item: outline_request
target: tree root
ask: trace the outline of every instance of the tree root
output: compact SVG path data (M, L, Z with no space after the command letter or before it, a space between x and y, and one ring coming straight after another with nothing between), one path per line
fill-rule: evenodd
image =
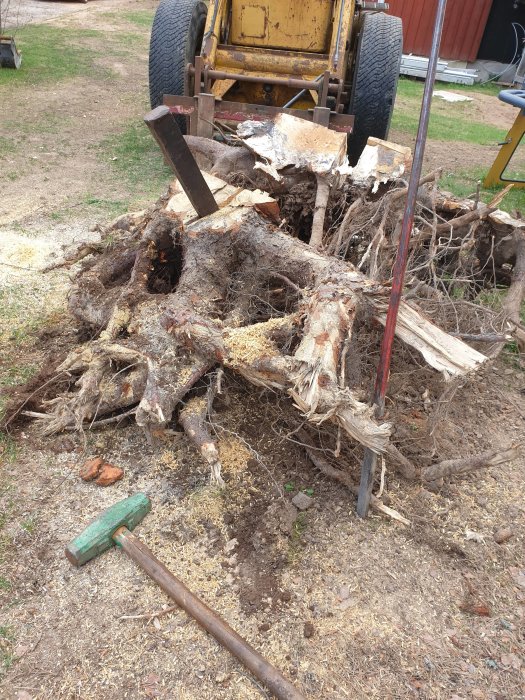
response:
M525 299L525 231L520 229L516 229L513 234L516 250L516 259L512 275L511 283L502 305L502 308L499 317L503 324L509 324L516 338L520 352L525 352L525 332L521 327L521 312L522 304ZM501 343L496 346L496 354L504 347L504 343Z
M446 460L439 463L422 469L421 474L422 480L437 486L441 486L445 477L456 475L460 475L484 468L487 468L503 464L517 458L520 453L518 446L512 446L503 450L490 450L472 457L456 459Z
M287 395L305 420L315 426L332 423L338 433L338 451L342 441L357 442L379 454L389 455L405 478L413 479L420 472L390 441L391 423L376 421L373 410L346 381L357 317L365 316L371 324L385 324L389 288L374 279L388 279L395 250L403 197L407 191L404 185L375 200L361 190L334 228L328 181L317 176L317 194L309 240L310 245L278 228L277 203L264 194L241 190L239 181L281 196L305 182L311 189L316 175L288 169L279 182L254 166L254 154L244 147L235 148L205 139L186 137L191 151L206 162L220 193L220 211L199 221L179 190L147 211L115 222L100 243L68 255L64 264L82 261L69 297L69 310L77 322L88 329L93 339L72 351L58 369L76 381L73 389L45 403L46 415L37 417L44 434L89 427L131 414L148 435L164 428L176 416L210 468L213 482L223 485L218 450L206 424L212 398L203 399L199 380L216 367L228 369L254 385ZM426 295L432 303L445 303L449 298L446 285L436 291L439 260L458 250L467 269L476 255L484 261L492 254L495 269L512 260L513 250L484 249L489 208L466 211L448 221L458 210L439 209L433 188L439 173L432 173L421 181L418 228L411 240L411 268L414 280L433 292ZM400 302L396 339L419 352L425 362L448 378L462 376L475 369L486 359L481 353L437 326L413 303ZM525 246L520 228L513 245L519 253L514 267L513 282L503 309L506 322L518 327L516 311L524 295ZM318 468L347 485L345 474L317 458ZM433 466L420 473L425 482L435 482L442 478ZM384 504L371 502L373 507L386 513Z
M224 487L224 481L221 475L221 466L218 449L215 442L212 438L206 424L208 412L208 399L205 397L193 397L186 404L179 414L179 421L189 438L199 450L203 458L210 465L210 479L211 483L220 487Z
M140 225L123 234L114 248L85 261L71 292L68 306L77 320L87 325L98 337L71 352L59 369L77 378L75 391L47 403L48 415L40 421L45 434L82 427L133 410L136 422L149 434L169 424L176 409L200 379L215 366L228 368L253 384L288 394L305 419L317 426L328 420L350 438L379 453L390 450L390 424L375 421L372 410L341 379L356 316L362 307L382 323L389 290L364 276L349 264L326 256L275 228L251 207L226 204L218 213L182 226L180 214L164 202L144 216ZM411 307L401 304L398 336L421 352L429 364L454 376L472 370L485 358L461 341L447 335ZM179 413L179 420L211 468L213 481L222 483L217 449L206 426L207 402L193 396ZM405 474L411 474L413 466L403 456L398 460Z

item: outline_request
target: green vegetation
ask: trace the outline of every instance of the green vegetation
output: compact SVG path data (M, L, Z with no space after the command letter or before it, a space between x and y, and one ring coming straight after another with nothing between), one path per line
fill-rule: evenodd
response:
M0 159L15 151L16 147L12 139L9 139L5 137L0 136Z
M15 365L11 366L4 372L2 374L0 381L0 385L7 386L13 386L25 383L36 373L37 369L34 365L27 364L29 365Z
M8 485L3 482L0 492L0 497L2 497L2 504L0 507L0 567L3 563L6 549L11 545L11 541L4 529L13 507L13 503L8 494L10 489ZM8 639L9 631L5 627L0 627L0 666L2 663L2 653L3 649L2 640ZM0 579L0 591L9 591L11 588L11 583L3 575ZM0 432L0 463L2 459L2 442L3 434Z
M129 201L122 199L111 199L101 198L88 194L84 196L83 204L91 210L99 214L103 212L106 217L115 217L129 210Z
M14 634L11 627L5 626L0 626L0 673L3 673L11 667L14 660L14 655L11 650L14 639Z
M3 432L0 432L0 463L4 461L11 463L15 462L17 457L17 447L15 442L11 436ZM2 513L0 511L0 530L2 529L3 521ZM0 405L0 418L2 413L2 408ZM1 541L0 543L0 561L1 559Z
M291 534L288 551L288 560L290 565L293 565L299 559L303 549L302 536L307 528L307 514L304 512L299 512L296 519L293 524Z
M445 173L440 182L440 186L443 190L447 190L459 197L466 198L473 196L476 192L478 182L482 182L486 174L486 169L480 167L453 173ZM512 189L505 197L502 202L498 205L500 209L510 212L520 211L525 214L525 194L523 189ZM487 204L502 188L481 188L480 193L480 199Z
M435 90L452 90L459 94L464 94L468 96L472 93L478 93L496 96L500 93L501 87L492 82L482 85L464 86L466 85L448 84L437 82ZM420 102L423 94L424 86L423 80L401 76L398 85L398 95L416 99Z
M132 191L138 195L145 201L151 201L151 197L158 197L173 177L171 169L165 165L162 155L156 143L145 125L133 123L129 125L119 134L103 140L100 145L100 156L103 160L108 161L113 169L118 173L120 180L125 182Z
M37 521L36 517L32 516L27 519L27 520L20 523L21 527L29 534L33 534L36 530L37 526Z
M504 125L500 128L490 124L476 120L477 108L474 102L467 102L450 104L434 98L432 108L429 126L429 138L437 140L454 141L492 145L502 140L510 125ZM419 114L424 85L423 81L401 78L399 82L396 104L392 124L392 128L405 133L416 134L419 121ZM475 93L487 95L496 97L500 89L492 84L488 84L484 86L463 86L438 83L436 89L450 90L456 93L471 96Z
M101 63L97 65L96 60L99 54L86 40L98 39L102 42L104 38L104 33L96 30L81 30L43 25L29 25L20 29L16 36L17 46L23 55L22 65L19 71L0 70L0 85L39 85L43 83L54 82L83 75L97 76L107 74Z
M109 12L102 15L103 18L116 19L120 22L124 20L139 27L151 28L154 16L154 12L149 10L137 10L133 11Z
M493 146L504 139L510 124L502 124L501 128L479 121L479 107L472 102L450 104L434 99L432 106L428 135L429 139L442 141L443 150L453 148L453 141L488 146ZM419 113L424 86L422 81L405 78L399 80L397 100L392 122L392 129L415 137L419 120ZM476 193L478 182L483 180L491 164L491 160L484 165L468 168L458 171L444 173L440 185L442 189L450 191L458 197L469 197ZM474 97L478 94L493 96L495 100L501 88L491 83L484 85L466 86L439 84L436 89L448 89L454 92ZM511 212L525 208L525 200L524 191L516 189L507 194L500 205L501 209ZM503 188L499 187L490 189L481 188L480 197L482 201L488 202ZM523 157L513 168L521 173Z
M296 539L296 540L300 539L307 527L306 514L305 512L300 512L297 517L293 525L292 534L292 540Z
M502 141L505 136L507 130L498 128L489 124L472 121L467 118L461 118L457 116L447 116L433 112L430 118L428 135L430 139L445 141L456 141L486 145L493 145ZM392 122L392 128L404 133L416 134L419 121L419 113L412 108L404 106L395 110Z

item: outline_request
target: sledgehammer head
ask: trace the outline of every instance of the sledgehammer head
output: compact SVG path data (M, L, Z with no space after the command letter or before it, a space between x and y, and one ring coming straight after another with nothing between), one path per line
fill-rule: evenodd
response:
M116 544L112 536L118 528L125 527L129 530L133 530L151 509L151 501L145 494L139 493L117 503L106 510L87 526L84 531L71 542L66 548L65 553L70 562L77 566L81 566Z

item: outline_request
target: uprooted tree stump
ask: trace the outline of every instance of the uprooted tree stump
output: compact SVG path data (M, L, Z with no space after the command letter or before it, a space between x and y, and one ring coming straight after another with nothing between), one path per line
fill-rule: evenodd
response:
M306 425L333 425L341 440L355 441L381 454L386 453L406 478L420 476L434 482L451 473L462 473L470 467L463 459L426 475L390 442L391 424L375 421L373 408L348 385L347 376L352 364L352 337L356 317L364 313L376 324L384 324L390 287L376 279L388 279L406 186L386 187L374 196L370 186L354 187L350 181L330 191L334 207L315 248L282 228L277 203L264 192L251 191L219 179L265 186L286 208L286 194L292 188L305 185L315 197L315 176L289 172L275 187L267 174L255 169L253 152L190 137L192 151L205 157L215 177L206 176L222 209L199 221L178 184L149 211L121 217L104 231L101 245L80 247L68 262L85 258L69 295L69 309L76 320L90 331L92 339L71 351L57 371L75 378L70 390L44 402L45 412L34 413L46 435L69 429L83 429L134 417L137 424L153 438L176 418L210 466L212 481L222 484L219 454L207 422L217 387L217 369L224 368L254 385L289 396ZM422 222L413 237L412 263L423 272L412 279L412 299L401 303L396 335L402 343L416 350L428 365L450 378L467 374L485 362L485 355L430 321L415 303L446 296L446 287L431 282L439 277L439 259L450 268L454 254L462 265L472 264L476 229L487 225L477 210L459 224L445 220L439 223L436 207L466 216L464 210L437 192L434 174L421 183L419 216ZM318 456L314 463L329 475L348 484L347 478ZM486 464L499 462L496 452L486 458ZM507 315L520 330L513 309ZM505 453L506 460L516 455L515 450Z

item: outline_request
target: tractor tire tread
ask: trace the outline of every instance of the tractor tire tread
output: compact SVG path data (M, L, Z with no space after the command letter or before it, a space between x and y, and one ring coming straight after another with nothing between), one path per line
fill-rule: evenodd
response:
M355 163L362 151L369 136L373 136L384 139L388 135L395 99L402 55L402 22L400 18L382 13L365 14L358 46L349 111L356 118L354 131L349 141L349 152L350 160Z
M163 94L185 95L185 71L187 63L193 62L195 55L201 48L197 44L198 38L203 29L207 13L207 6L200 0L161 0L155 14L151 34L149 56L149 78L150 104L153 109L162 103ZM185 130L186 118L178 118L179 125Z

